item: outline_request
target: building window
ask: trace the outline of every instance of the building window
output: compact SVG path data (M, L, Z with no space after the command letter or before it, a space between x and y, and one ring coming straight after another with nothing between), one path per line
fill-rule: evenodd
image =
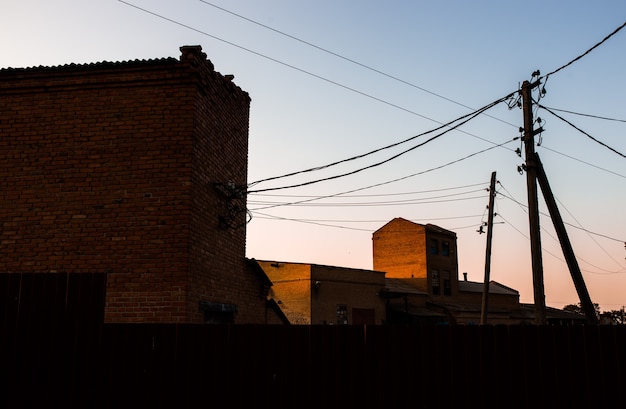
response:
M440 293L439 270L432 270L431 272L432 290L432 294L435 295L439 295Z
M442 244L442 255L445 256L449 256L450 254L450 245L449 241L443 241Z
M434 255L438 254L438 240L434 239L430 239L430 254L434 254Z
M348 310L347 305L343 304L339 304L338 303L336 312L337 316L337 324L340 325L347 325L348 323Z
M451 287L450 272L444 270L443 275L443 294L447 296L451 296Z

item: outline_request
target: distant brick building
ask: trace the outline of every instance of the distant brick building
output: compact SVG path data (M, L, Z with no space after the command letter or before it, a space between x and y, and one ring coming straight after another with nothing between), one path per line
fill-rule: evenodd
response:
M385 302L381 295L385 285L385 272L311 264L259 260L258 263L273 283L269 296L277 303L291 324L310 325L349 325L382 324L386 322Z
M105 322L218 322L255 323L265 322L267 277L261 277L245 260L246 199L240 188L246 184L250 96L234 84L231 76L220 75L198 46L181 47L181 60L171 58L137 61L0 70L0 253L0 273L102 273L107 275Z
M460 281L458 275L457 234L432 224L423 225L401 218L395 218L373 233L373 265L375 270L385 271L387 279L386 293L388 300L387 304L390 321L453 323L467 324L480 323L483 293L483 283L467 281L467 275ZM489 323L519 323L527 318L522 312L517 291L491 280L489 284Z
M436 297L458 296L458 264L455 233L431 224L421 225L402 218L395 218L373 233L373 266L375 270L387 272L387 278L414 278L420 289Z

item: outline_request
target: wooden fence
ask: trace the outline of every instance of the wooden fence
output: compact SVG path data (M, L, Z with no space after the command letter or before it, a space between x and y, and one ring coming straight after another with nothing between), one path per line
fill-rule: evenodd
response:
M306 407L348 408L384 408L397 406L415 408L483 407L520 408L625 407L621 397L626 375L626 326L297 326L154 324L102 324L102 294L103 278L98 276L68 277L53 286L52 280L31 286L37 279L25 276L20 281L0 275L0 331L0 374L4 380L1 384L0 407L152 408L223 407L299 408ZM20 287L18 300L13 296Z

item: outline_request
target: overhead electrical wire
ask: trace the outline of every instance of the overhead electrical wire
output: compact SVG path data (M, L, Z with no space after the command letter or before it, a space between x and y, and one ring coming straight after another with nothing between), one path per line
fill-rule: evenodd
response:
M626 175L620 174L616 172L603 168L599 166L582 160L550 148L545 146L545 143L540 146L542 150L543 149L550 151L557 154L568 158L579 162L605 172L610 173L614 175L622 178L626 178Z
M602 237L609 240L622 243L626 243L626 240L620 239L591 231L580 226L574 225L570 223L563 221L564 224L571 227L599 237ZM517 204L526 212L526 209L528 206L516 200L507 190L508 196L498 191L497 194ZM550 215L543 212L540 212L542 216L550 217Z
M582 225L576 218L562 202L557 198L555 198L559 203L576 223L577 223L580 228L587 233L587 234L605 254L610 258L618 265L623 268L625 267L619 262L603 247L601 245L595 238L594 236L593 236L584 229Z
M545 110L554 116L566 123L592 140L597 143L612 151L622 157L626 158L624 154L611 147L603 142L600 141L578 127L572 123L561 116L557 114L548 108L540 104L536 104L541 108Z
M592 274L599 275L603 275L622 274L626 273L626 271L621 270L617 271L608 270L597 266L585 260L580 257L576 257L580 260L604 272L593 271L586 269L581 269L581 271ZM526 239L531 240L528 236L509 221L500 213L498 213L498 217L502 218L506 224L510 226ZM542 251L550 255L556 259L564 263L566 262L562 257L555 254L548 250L542 246ZM542 230L556 241L559 241L552 234L547 231Z
M424 190L420 191L404 192L389 193L377 194L353 195L345 194L341 196L345 198L350 197L370 197L393 196L401 196L419 194L437 192L455 190L465 188L480 186L484 185L484 182L478 183L460 186L451 187L445 188ZM253 194L254 196L271 197L278 197L301 198L317 198L320 196L302 195L278 194Z
M413 146L384 160L375 163L355 170L336 175L291 185L252 190L249 190L248 193L255 193L293 188L305 186L321 182L340 178L358 173L362 171L376 167L389 162L428 143L465 124L483 112L495 106L509 98L511 94L499 99L470 114L461 117L449 123L450 124L464 117L464 120L454 125L450 126L444 131L419 144ZM395 143L368 153L339 161L328 165L318 167L266 179L264 181L277 179L313 171L327 168L331 166L364 157L376 152L396 146L421 136L417 135L403 141ZM254 185L262 181L258 181L253 183ZM433 130L426 132L428 133L433 132ZM440 129L444 126L436 128Z
M241 46L218 37L180 22L138 6L123 0L117 0L119 2L172 23L199 33L256 55L320 79L376 100L422 117L431 121L442 124L441 122L383 100L328 79L270 57ZM626 26L625 22L602 40L589 49L566 64L552 71L543 77L544 81L544 90L545 84L550 76L569 66L582 58L598 47ZM465 133L480 139L487 140L466 132ZM215 5L202 1L206 4L216 7ZM284 35L289 35L267 27ZM303 41L292 36L290 36L299 41ZM225 9L219 8L225 11L230 12ZM236 15L239 17L245 18L246 17Z
M338 165L366 157L374 154L406 143L421 137L440 130L447 127L451 130L455 129L469 121L468 120L456 125L451 125L457 122L468 118L472 119L481 113L493 107L509 98L514 92L506 96L490 103L477 110L467 114L463 115L440 126L405 139L373 150L368 152L347 158L324 165L318 166L281 175L262 179L249 183L248 186L251 187L260 183L284 178L329 168ZM247 193L255 193L265 190L252 190ZM495 142L487 141L495 145ZM442 135L437 135L437 137Z
M462 195L470 193L476 193L484 189L474 189L472 190L433 196L412 198L408 199L403 199L380 201L351 202L347 202L347 204L351 203L358 204L370 204L393 203L407 203L424 200L429 200L441 198L446 197L450 197ZM377 195L373 196L363 195L355 195L351 196L341 196L342 199L358 198L360 199L366 197L377 197L377 198L382 196L386 197L389 195ZM256 200L252 201L248 200L248 203L272 204L277 202L270 201ZM331 205L338 202L330 202Z
M360 95L395 108L438 124L443 124L439 121L417 112L356 89L345 85L325 77L295 66L253 50L239 45L206 32L157 13L141 7L123 0L117 0L119 2L159 18L188 29L226 44L237 48L268 60L308 75ZM460 130L458 131L473 137L490 142L490 141L465 131Z
M396 81L432 95L452 103L470 110L474 110L475 109L452 99L439 94L379 70L365 64L349 58L342 55L312 43L259 22L204 0L198 0L202 3L215 8L239 18L286 37L341 59ZM517 128L519 126L488 114L483 114L486 116L511 126Z
M617 28L603 39L580 55L558 68L552 71L544 76L544 85L550 76L568 67L574 63L587 55L605 42L610 38L616 34L626 26L626 21L622 25Z
M604 120L611 121L621 122L626 123L626 120L607 117L589 114L576 112L568 110L561 109L557 109L552 107L544 107L553 111L554 111L572 114L575 115L587 117Z
M453 201L466 200L478 198L482 198L482 196L475 196L458 199L444 200L433 200L435 199L439 199L465 195L482 191L483 189L438 196L423 198L418 198L398 200L379 201L359 202L341 202L319 203L302 203L292 205L294 206L329 207L338 207L353 206L357 207L366 206L381 206L404 205L409 205L435 203ZM276 204L276 202L260 201L248 201L248 204L269 205Z
M371 233L372 229L368 229L345 226L334 224L337 223L385 223L389 220L355 221L329 220L301 219L291 218L277 216L259 212L255 212L257 218L261 219L274 220L303 223L316 225L324 227L328 227L339 228L349 230L362 231ZM461 216L445 218L440 218L430 219L431 221L470 218L478 217L475 214L470 216ZM458 230L470 227L474 227L474 225L464 227L454 228L454 230Z
M293 219L296 220L315 222L340 223L386 223L390 221L388 219L368 220L357 220L335 219ZM480 217L482 215L476 215L455 216L447 217L439 217L429 218L428 222L424 221L411 220L415 222L426 223L435 221L474 218ZM264 218L275 218L276 216L264 213L259 212L257 213L266 217Z
M386 185L431 172L460 162L488 151L505 145L518 139L518 137L517 137L505 142L465 156L438 166L398 178L383 182L338 193L327 195L314 197L312 198L294 202L279 204L281 205L274 205L262 208L254 209L257 210L262 210L282 206L287 206L311 201L320 200L327 198L339 196L369 189Z
M393 107L445 126L440 122L413 111L336 82L326 78L241 46L174 20L135 5L122 0L117 0L122 3L175 24L197 32L201 34L256 55L335 85ZM383 161L347 173L294 185L253 191L258 192L291 188L333 179L349 175L381 165L390 161L435 139L469 121L467 120L422 143L408 149ZM432 92L347 58L266 26L264 27L329 53L393 79L464 107L470 108L455 101ZM549 77L568 67L594 50L626 26L625 22L602 40L586 51L572 60L544 76L544 88ZM625 158L625 155L599 141L556 114L548 108L542 106L542 108L548 110L551 114L564 121L590 138L621 156ZM464 131L459 131L472 136L493 143L485 139ZM582 229L589 233L594 234L618 241L618 240ZM204 3L219 8L209 2L199 0ZM478 114L484 114L484 110L479 110ZM235 15L235 14L225 9L220 8L225 11ZM260 24L249 19L245 19L256 24ZM515 93L510 93L508 98ZM475 118L474 114L470 119ZM493 118L508 123L497 118ZM614 173L619 176L625 176ZM588 164L595 167L593 164ZM237 17L246 18L241 16Z
M352 227L342 226L320 222L312 221L301 219L295 219L276 216L269 215L258 212L254 212L255 214L259 214L258 218L267 219L286 221L303 223L316 225L326 227L341 228L341 229L362 231L371 232L371 229L367 229Z

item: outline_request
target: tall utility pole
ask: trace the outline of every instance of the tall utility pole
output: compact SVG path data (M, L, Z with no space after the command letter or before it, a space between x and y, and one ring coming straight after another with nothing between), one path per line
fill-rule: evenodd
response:
M523 106L524 128L525 161L527 180L527 186L529 217L531 251L535 312L535 322L538 326L547 324L546 315L544 285L542 257L542 252L540 234L539 212L538 205L535 148L533 123L531 91L540 84L540 80L537 80L531 84L527 81L523 82L521 90Z
M594 306L591 300L567 233L563 220L559 211L551 189L541 161L538 154L535 153L535 161L537 172L538 181L561 245L562 250L568 266L580 300L581 306L589 324L598 324L599 322Z
M488 306L489 285L490 279L490 266L493 228L494 206L495 192L496 176L496 172L492 172L489 193L489 203L488 208L489 212L488 217L488 223L486 248L485 265L484 278L481 313L481 324L483 325L487 324Z

